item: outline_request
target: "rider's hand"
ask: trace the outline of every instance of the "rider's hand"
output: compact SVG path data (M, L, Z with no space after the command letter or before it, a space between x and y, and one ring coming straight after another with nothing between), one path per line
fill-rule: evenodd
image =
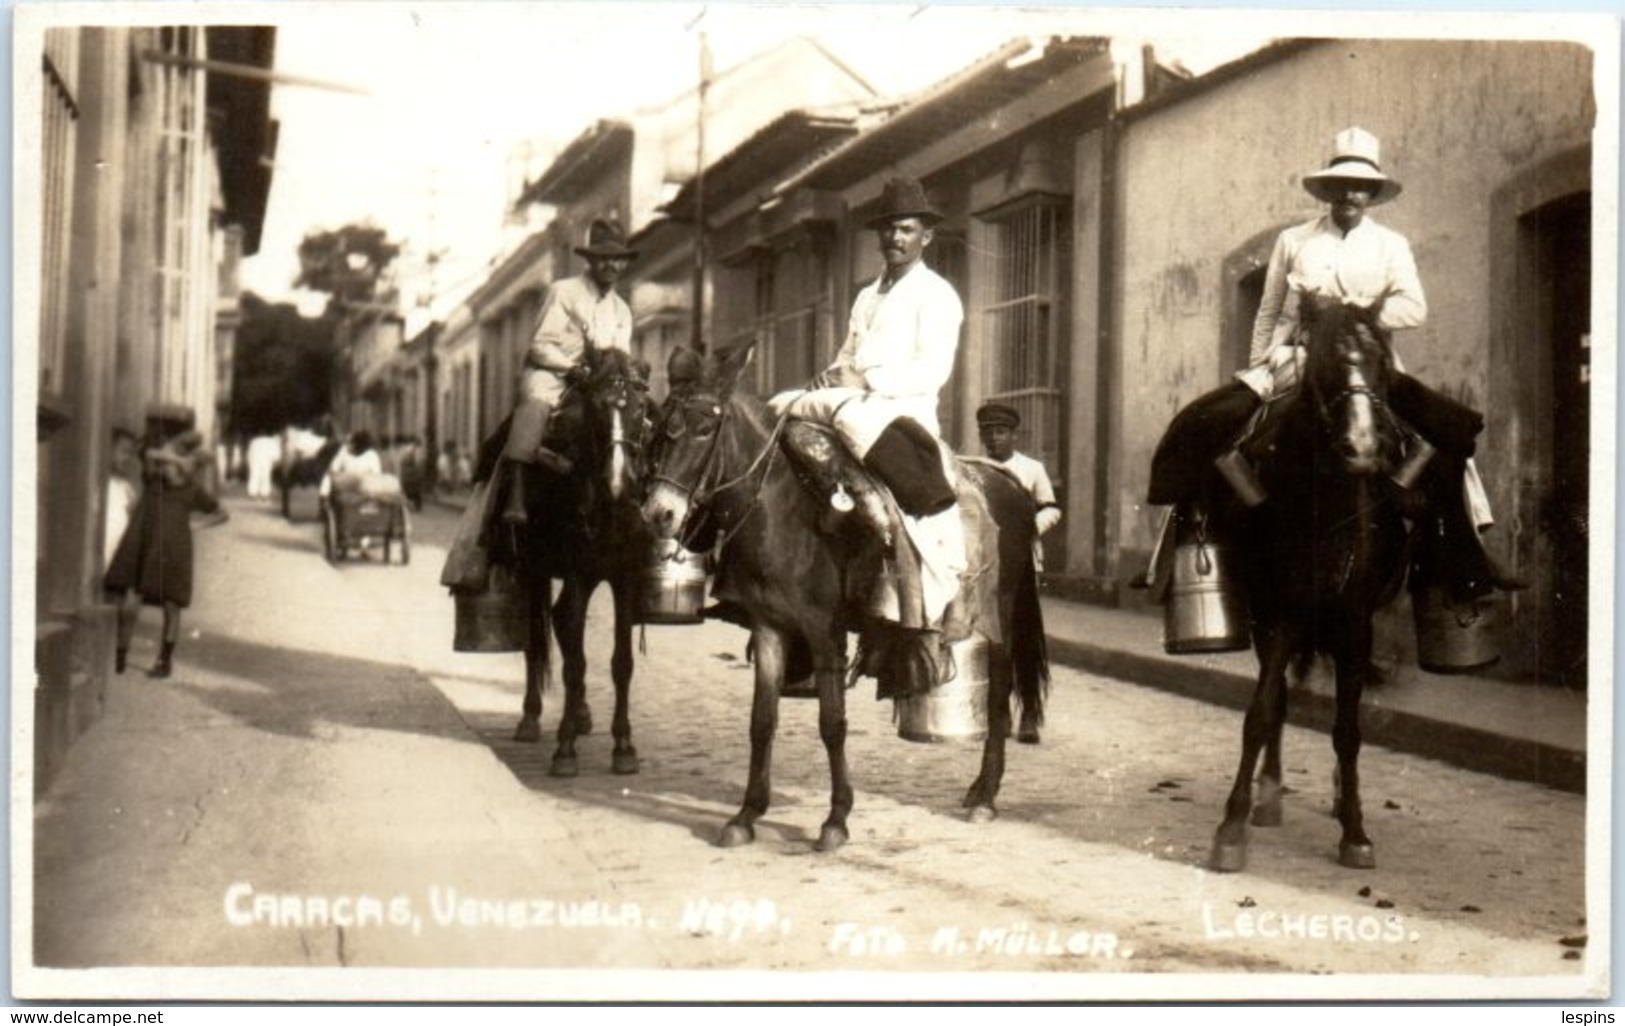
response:
M566 370L563 374L563 380L566 385L574 387L580 386L586 382L588 375L587 370L580 365L574 365Z

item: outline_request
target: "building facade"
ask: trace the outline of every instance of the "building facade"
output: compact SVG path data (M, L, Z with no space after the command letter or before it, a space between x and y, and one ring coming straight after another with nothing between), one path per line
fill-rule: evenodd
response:
M199 427L213 442L229 364L236 300L235 261L258 248L275 140L267 83L252 76L273 63L274 29L171 27L49 28L44 35L40 78L26 83L18 110L37 95L42 126L39 186L19 191L20 210L39 217L37 320L36 579L36 782L43 787L67 746L98 713L112 659L113 613L101 590L110 435L115 427L139 431L148 403L182 403L194 409Z

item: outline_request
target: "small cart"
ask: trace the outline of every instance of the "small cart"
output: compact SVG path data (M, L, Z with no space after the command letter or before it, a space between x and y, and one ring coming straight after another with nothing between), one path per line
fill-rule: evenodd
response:
M384 564L390 562L392 551L398 545L401 565L410 561L409 515L405 498L382 498L353 494L335 494L325 503L324 530L325 555L330 563L341 563L351 551L361 551L364 541L373 540L381 542Z

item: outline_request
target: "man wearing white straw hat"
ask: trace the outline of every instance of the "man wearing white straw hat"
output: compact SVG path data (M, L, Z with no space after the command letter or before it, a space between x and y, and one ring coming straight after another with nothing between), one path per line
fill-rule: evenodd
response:
M1403 235L1370 219L1367 209L1398 197L1403 186L1381 169L1379 139L1356 126L1335 135L1333 156L1324 169L1303 176L1304 189L1329 206L1325 215L1281 232L1273 249L1253 330L1249 364L1231 383L1193 402L1176 416L1153 457L1149 502L1168 505L1194 501L1215 460L1232 448L1259 405L1296 386L1304 355L1299 335L1299 309L1307 296L1319 294L1364 307L1381 302L1377 325L1390 331L1420 326L1427 320L1427 304L1410 247ZM1441 463L1461 469L1452 475L1466 491L1429 497L1455 522L1458 507L1470 517L1473 526L1459 525L1472 543L1453 546L1459 590L1481 593L1493 587L1510 590L1525 586L1478 544L1477 534L1493 523L1484 489L1470 458L1483 425L1482 416L1404 374L1396 351L1389 401L1392 409L1439 449Z

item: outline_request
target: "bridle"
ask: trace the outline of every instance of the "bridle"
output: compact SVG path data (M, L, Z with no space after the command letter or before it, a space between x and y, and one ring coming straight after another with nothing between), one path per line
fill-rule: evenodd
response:
M669 409L662 418L660 446L686 436L690 426L689 410L706 407L702 416L715 419L715 424L691 485L658 472L659 455L655 457L656 466L650 472L650 483L665 485L684 496L687 508L674 536L688 549L705 529L708 517L722 533L712 548L720 550L739 532L759 505L760 492L772 468L779 447L778 442L788 418L784 415L778 418L763 447L743 473L722 481L721 441L734 412L730 403L709 392L697 392L668 400ZM715 506L717 497L750 481L755 480L745 508L730 525Z

